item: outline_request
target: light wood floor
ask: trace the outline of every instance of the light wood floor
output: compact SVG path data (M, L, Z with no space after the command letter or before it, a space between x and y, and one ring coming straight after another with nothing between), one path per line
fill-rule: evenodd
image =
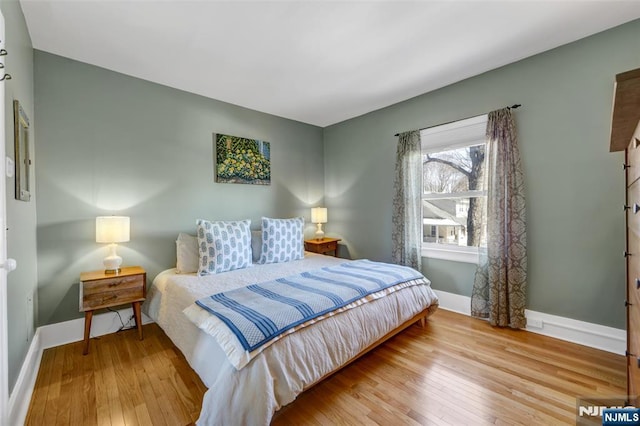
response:
M135 329L91 339L89 355L83 356L83 341L46 350L45 349L25 425L160 425L175 426L193 423L198 417L206 388L179 351L156 324L143 326L144 340L139 340Z
M540 425L575 424L576 396L606 397L625 394L625 361L624 357L526 332L492 328L486 322L441 310L430 318L425 329L415 325L364 357L301 395L295 402L276 413L273 425L341 424L506 425L517 424ZM145 341L138 341L134 330L92 339L90 355L82 357L82 342L45 350L27 420L28 425L125 425L148 424L187 425L197 420L203 393L206 389L178 351L154 323L144 327Z

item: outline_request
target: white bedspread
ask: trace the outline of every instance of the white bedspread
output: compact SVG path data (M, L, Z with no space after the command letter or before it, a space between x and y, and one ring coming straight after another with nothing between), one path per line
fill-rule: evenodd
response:
M402 323L428 307L433 311L437 305L437 297L428 285L411 286L395 292L389 296L325 319L312 326L286 336L260 353L243 369L236 370L212 337L201 331L185 317L182 311L196 300L214 293L344 262L345 260L307 253L303 260L279 264L257 265L249 268L211 276L179 275L172 269L159 274L148 293L146 311L162 328L181 351L209 389L205 395L198 425L254 425L269 424L275 410L293 401L298 394L324 376L340 367L369 345Z

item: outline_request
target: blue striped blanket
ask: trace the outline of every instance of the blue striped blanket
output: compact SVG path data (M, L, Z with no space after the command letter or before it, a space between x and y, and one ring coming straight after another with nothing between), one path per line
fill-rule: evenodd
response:
M364 260L358 260L334 266L327 267L287 277L219 293L197 300L196 304L217 317L229 327L237 337L246 351L252 351L288 330L310 320L340 308L369 295L407 281L423 278L422 274L408 267Z

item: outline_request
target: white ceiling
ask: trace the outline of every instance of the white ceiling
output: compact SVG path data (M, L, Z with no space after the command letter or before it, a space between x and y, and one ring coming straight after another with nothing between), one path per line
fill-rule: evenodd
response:
M34 48L183 90L256 110L320 126L326 126L378 109L604 30L640 17L640 1L356 1L206 1L20 0Z

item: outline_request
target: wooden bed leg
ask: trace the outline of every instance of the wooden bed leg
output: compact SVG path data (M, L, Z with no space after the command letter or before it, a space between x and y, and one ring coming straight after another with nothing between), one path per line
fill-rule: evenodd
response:
M420 322L419 320L420 326L421 328L425 328L426 326L426 321L427 319L425 315L424 317L420 318Z

